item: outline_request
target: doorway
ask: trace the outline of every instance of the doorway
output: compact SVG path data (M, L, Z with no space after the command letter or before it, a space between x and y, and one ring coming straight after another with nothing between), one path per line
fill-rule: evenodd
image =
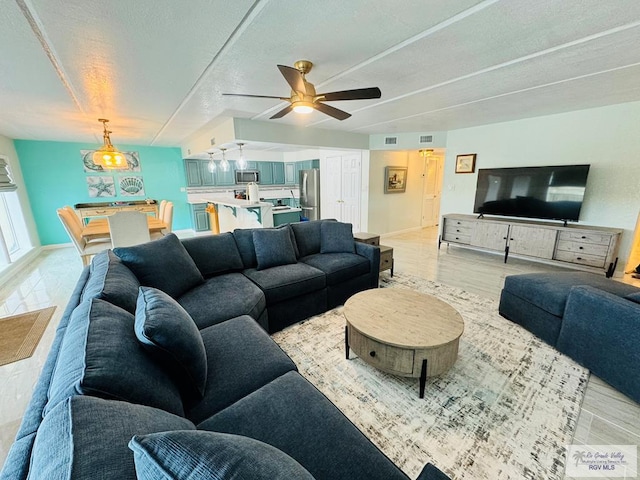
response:
M341 222L352 223L354 232L360 232L362 172L362 158L359 152L342 155L326 157L324 165L321 169L322 181L321 208L322 218L334 218Z
M431 150L421 150L420 154L423 160L423 189L421 219L421 227L431 227L439 225L441 196L443 180L444 158L444 153L438 152Z

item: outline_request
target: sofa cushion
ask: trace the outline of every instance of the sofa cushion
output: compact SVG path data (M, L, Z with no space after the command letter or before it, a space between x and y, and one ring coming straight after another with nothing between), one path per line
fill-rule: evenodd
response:
M287 229L265 228L267 229L254 229L252 234L257 263L257 270L262 270L278 266L292 264L297 261L289 230Z
M408 479L405 475L331 403L323 394L296 372L288 372L198 425L199 429L247 436L269 444L286 453L302 465L316 478L361 480L380 479Z
M362 275L369 273L370 267L369 259L353 253L324 253L322 254L316 254L301 258L300 261L312 266L322 271L326 274L326 282L328 286L335 285Z
M637 292L638 288L598 275L585 272L556 272L554 273L539 273L512 275L505 278L504 289L513 295L523 299L558 317L562 317L570 290L573 286L584 285L592 286L616 295L621 296Z
M355 253L355 243L352 231L352 226L350 223L334 222L322 222L321 227L321 244L320 253Z
M134 454L134 458L138 480L154 480L166 477L177 480L244 479L267 480L314 479L311 475L297 462L283 452L265 443L242 436L202 431L171 431L133 437L129 445Z
M640 303L640 291L638 292L632 293L625 296L624 298L625 298L632 301L636 303Z
M198 423L232 404L281 375L296 368L294 363L256 322L251 317L241 316L209 327L201 331L207 354L208 367L207 382L204 398L193 405L187 407L187 418Z
M135 318L135 334L141 344L167 366L177 384L183 386L190 395L195 389L201 396L205 390L207 371L207 364L205 348L199 331L195 323L183 307L167 294L151 287L140 287Z
M320 252L320 230L322 221L309 221L305 222L299 222L291 224L291 228L294 234L298 250L299 250L299 257L303 257Z
M160 239L136 246L115 248L114 253L121 258L125 265L131 269L142 285L149 286L160 289L174 298L178 297L187 291L202 283L204 280L194 261L175 234L168 234Z
M233 236L230 232L220 234L201 236L191 238L183 239L182 243L189 254L204 277L208 277L223 273L242 270L244 268L240 254Z
M255 250L253 242L253 234L252 236L253 229L236 229L232 232L245 269L246 268L251 268L255 267L257 263Z
M252 280L264 292L267 304L268 305L307 293L320 290L326 286L326 278L323 272L309 265L300 262L295 264L273 267L266 270L248 269L242 273Z
M158 408L180 415L184 413L180 392L165 370L146 353L136 338L134 331L134 316L128 312L105 301L96 298L82 303L74 310L66 330L49 388L49 398L45 412L49 411L59 403L72 395L90 395L142 404Z
M240 315L249 315L257 320L262 315L266 308L266 301L264 293L250 280L240 273L230 273L207 279L205 283L196 287L180 297L177 300L190 315L198 327L202 329Z
M92 298L97 298L105 300L130 312L131 314L135 312L137 298L137 291L140 284L137 278L131 270L123 264L119 257L114 254L111 250L106 250L95 255L91 263L89 277L82 294L82 301Z
M158 409L126 402L106 400L88 396L74 396L65 400L45 416L36 436L30 470L32 478L65 480L102 479L136 479L133 453L126 447L133 435L141 435L170 430L186 430L195 429L194 425L186 419Z

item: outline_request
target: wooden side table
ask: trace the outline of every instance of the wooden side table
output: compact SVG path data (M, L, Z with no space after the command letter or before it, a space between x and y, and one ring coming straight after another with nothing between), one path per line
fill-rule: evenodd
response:
M372 245L379 246L380 235L364 232L358 232L353 235L355 241Z
M376 234L364 232L358 232L353 235L355 241L380 247L380 264L379 271L381 272L389 269L391 277L393 277L394 269L393 248L388 246L380 245L380 236Z

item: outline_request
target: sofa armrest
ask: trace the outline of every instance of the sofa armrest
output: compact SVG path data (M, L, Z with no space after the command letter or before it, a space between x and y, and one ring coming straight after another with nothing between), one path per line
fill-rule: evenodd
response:
M636 401L640 402L640 328L640 304L590 286L576 286L571 289L568 297L561 328L556 348L590 370L594 374Z
M431 463L427 463L416 480L450 480L450 477L445 474L432 464Z
M380 261L380 247L360 242L355 242L356 249L356 253L368 259L370 263L370 279L371 281L370 288L378 288Z

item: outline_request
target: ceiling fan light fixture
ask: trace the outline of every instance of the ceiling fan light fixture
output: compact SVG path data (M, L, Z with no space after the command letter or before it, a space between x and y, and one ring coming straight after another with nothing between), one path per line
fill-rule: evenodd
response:
M106 119L98 119L98 121L103 123L103 138L104 142L103 146L98 149L93 153L92 160L95 165L99 165L105 169L119 169L126 168L127 166L125 155L119 151L112 145L109 134L113 132L107 130L106 123L110 120Z
M308 114L312 112L313 112L314 108L313 104L310 102L302 101L298 101L293 104L293 111L297 113L304 114Z

